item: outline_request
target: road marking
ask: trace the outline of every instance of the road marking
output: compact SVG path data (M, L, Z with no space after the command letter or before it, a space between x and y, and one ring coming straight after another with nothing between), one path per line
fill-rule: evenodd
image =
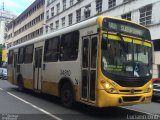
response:
M24 100L21 98L9 92L7 92L8 94L12 96L25 103L40 111L44 113L57 120L62 120L62 119L56 116L41 108L35 105L34 105L31 103L25 100Z
M1 87L0 90L3 90Z
M126 109L137 112L145 114L154 116L160 118L160 115L158 115L146 112L143 111L130 108L123 107L121 106L120 108Z

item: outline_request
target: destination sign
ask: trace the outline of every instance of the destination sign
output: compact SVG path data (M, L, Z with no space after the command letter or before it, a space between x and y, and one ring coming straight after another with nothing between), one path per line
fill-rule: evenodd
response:
M110 22L108 23L109 27L108 25L109 29L110 29L123 32L132 34L136 35L141 36L144 34L144 29L143 31L139 29L137 29L133 27L121 24L113 23L114 22Z
M121 33L133 36L138 37L149 40L151 39L150 37L150 33L148 29L145 28L135 24L128 22L119 20L111 19L104 19L103 25L104 29L109 30L107 31L112 31Z

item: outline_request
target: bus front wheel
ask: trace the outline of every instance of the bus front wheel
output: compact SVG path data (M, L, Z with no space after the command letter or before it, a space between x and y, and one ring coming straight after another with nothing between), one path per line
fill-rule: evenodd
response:
M66 107L71 108L73 104L74 101L73 96L73 92L71 84L67 83L64 83L61 88L61 92L60 97L62 104Z

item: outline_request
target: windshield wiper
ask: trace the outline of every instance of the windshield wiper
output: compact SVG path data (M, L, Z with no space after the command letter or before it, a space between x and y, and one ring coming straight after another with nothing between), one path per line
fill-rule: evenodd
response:
M144 55L146 55L146 48L144 44L145 41L143 37L142 39L142 44L141 45L144 51Z
M124 40L121 34L122 33L117 32L117 37L118 35L123 42L124 42Z
M128 53L128 48L127 47L129 46L126 45L124 40L122 36L119 32L117 32L117 36L119 36L121 40L122 41L119 41L120 44L125 52L126 53Z

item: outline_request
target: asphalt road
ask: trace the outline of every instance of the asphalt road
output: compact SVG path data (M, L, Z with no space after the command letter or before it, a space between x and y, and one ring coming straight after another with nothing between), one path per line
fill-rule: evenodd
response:
M81 104L77 104L71 109L66 108L62 106L58 98L52 96L39 94L31 92L32 91L19 92L16 86L12 85L7 81L3 80L0 80L0 120L53 120L104 120L113 120L142 119L160 119L159 114L160 116L160 101L154 102L150 104L144 105L138 105L123 107L106 108L100 109L95 108L85 105Z

